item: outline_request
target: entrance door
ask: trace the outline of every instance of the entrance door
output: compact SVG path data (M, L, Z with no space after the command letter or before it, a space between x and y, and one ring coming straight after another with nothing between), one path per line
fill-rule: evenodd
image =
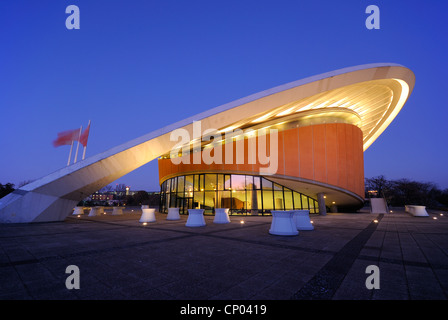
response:
M184 214L188 214L188 209L192 209L193 207L193 197L178 197L177 200L177 206L179 209L179 213Z

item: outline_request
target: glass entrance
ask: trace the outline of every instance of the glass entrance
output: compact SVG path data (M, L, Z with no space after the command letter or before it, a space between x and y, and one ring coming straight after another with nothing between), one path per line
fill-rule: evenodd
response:
M193 197L178 197L177 200L177 206L175 206L179 208L179 213L182 214L188 214L188 209L194 208L193 207Z
M160 208L161 212L167 212L168 207L178 207L181 214L188 214L188 209L199 208L204 210L204 214L213 214L215 208L230 208L230 214L270 214L271 210L309 209L311 213L318 213L318 208L317 201L310 197L273 182L264 177L259 176L232 174L226 174L203 173L174 177L169 179L161 184L161 201Z

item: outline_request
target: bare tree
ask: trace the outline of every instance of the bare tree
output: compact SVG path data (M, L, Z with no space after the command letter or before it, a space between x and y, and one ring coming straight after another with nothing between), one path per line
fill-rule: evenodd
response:
M23 181L18 184L18 188L19 188L30 183L34 181L35 180L25 180Z
M4 185L0 183L0 198L1 198L7 195L15 190L14 188L14 184L10 183L7 183Z
M126 185L124 184L117 184L115 188L115 191L118 192L125 192L126 190Z
M110 185L108 185L104 187L99 190L100 194L101 193L111 192L114 191L114 188Z
M392 186L392 182L388 180L382 175L371 178L367 178L365 179L365 183L366 191L373 190L377 191L379 196L381 197L384 195L382 194L387 195L390 191Z

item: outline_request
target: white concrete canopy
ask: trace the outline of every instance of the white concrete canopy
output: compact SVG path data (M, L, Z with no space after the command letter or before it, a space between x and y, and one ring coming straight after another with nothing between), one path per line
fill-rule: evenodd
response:
M337 97L344 97L343 87L351 86L346 95L353 94L354 85L369 81L382 80L378 87L372 88L372 97L389 101L374 112L368 120L368 136L364 137L364 150L368 147L385 129L401 109L414 87L415 77L411 70L399 65L381 63L346 68L296 81L254 94L209 110L157 130L59 170L20 188L0 200L0 223L14 223L56 221L65 220L77 203L99 189L156 158L168 153L178 141L170 141L170 133L177 128L187 129L193 137L193 122L201 120L201 130L214 129L220 131L240 123L249 121L260 124L259 118L269 119L274 113L279 114L295 106L299 112L301 107L295 104L310 97L323 98L322 94L332 91ZM365 113L378 105L368 103L369 99L367 96L358 112ZM339 106L332 104L322 105L322 108Z

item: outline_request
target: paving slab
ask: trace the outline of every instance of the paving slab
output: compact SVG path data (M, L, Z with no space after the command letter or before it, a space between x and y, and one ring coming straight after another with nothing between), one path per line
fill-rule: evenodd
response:
M213 224L213 216L205 216L206 227L185 227L187 216L182 214L179 221L167 221L165 214L156 212L156 222L145 225L139 223L141 209L124 210L124 215L112 216L106 209L106 214L96 217L70 216L63 222L24 224L0 224L0 300L249 300L446 300L448 293L448 215L440 216L440 212L430 212L429 217L414 217L398 209L389 214L351 213L330 213L325 216L311 215L315 229L311 231L300 231L298 236L275 236L269 234L271 216L230 216L231 224ZM365 283L367 278L366 267L370 265L377 265L380 271L380 289L367 289ZM64 282L71 275L65 271L68 265L76 265L80 272L80 289L67 289Z

